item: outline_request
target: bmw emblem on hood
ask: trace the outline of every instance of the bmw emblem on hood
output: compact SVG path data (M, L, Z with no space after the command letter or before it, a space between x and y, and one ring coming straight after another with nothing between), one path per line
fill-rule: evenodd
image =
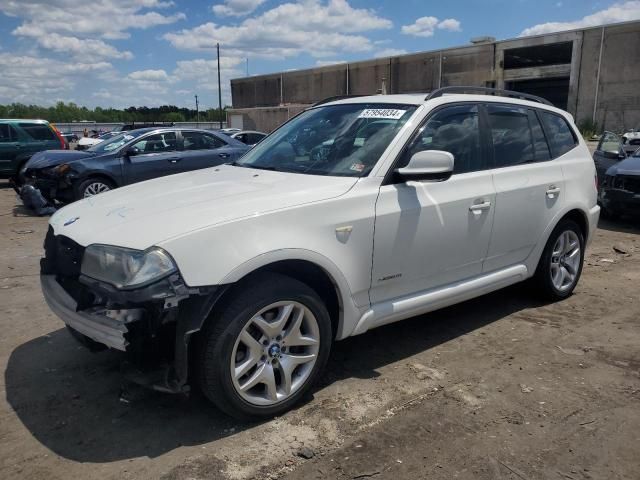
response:
M71 218L64 223L64 226L68 226L76 222L81 217L74 217L72 218Z

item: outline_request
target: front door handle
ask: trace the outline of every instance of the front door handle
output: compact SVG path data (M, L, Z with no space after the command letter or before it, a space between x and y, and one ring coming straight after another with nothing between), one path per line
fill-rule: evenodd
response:
M230 157L230 154L226 153L220 153L217 155L221 158L224 158L225 159Z
M483 212L481 211L488 210L491 206L491 202L489 201L484 201L484 202L472 204L469 208L470 211L475 214L479 214Z
M181 158L177 157L173 157L168 159L168 162L174 164L179 162L180 160L181 162Z
M551 199L555 198L556 195L560 193L561 189L560 188L555 186L556 185L550 185L547 190L546 192L546 196Z

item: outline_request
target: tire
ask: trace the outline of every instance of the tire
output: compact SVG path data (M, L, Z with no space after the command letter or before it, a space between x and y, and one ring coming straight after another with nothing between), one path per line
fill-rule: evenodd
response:
M90 197L116 188L115 184L112 181L102 177L91 177L82 181L77 187L75 196L77 200Z
M195 366L199 385L204 395L225 413L242 420L256 420L280 415L294 406L312 386L325 366L330 352L332 340L332 325L327 309L315 291L302 282L280 274L262 273L237 285L220 309L211 316L196 339Z
M572 220L567 219L561 221L553 230L546 244L533 278L533 283L539 293L544 299L555 301L565 299L572 294L580 278L583 266L584 256L584 236L578 224ZM570 257L572 253L578 257L574 259Z

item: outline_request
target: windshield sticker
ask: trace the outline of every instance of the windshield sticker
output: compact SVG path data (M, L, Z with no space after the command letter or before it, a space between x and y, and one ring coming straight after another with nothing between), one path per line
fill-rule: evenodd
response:
M362 172L364 170L365 166L364 164L360 163L355 163L351 165L350 170L358 172Z
M404 114L407 110L393 109L364 109L357 118L389 119L400 119Z

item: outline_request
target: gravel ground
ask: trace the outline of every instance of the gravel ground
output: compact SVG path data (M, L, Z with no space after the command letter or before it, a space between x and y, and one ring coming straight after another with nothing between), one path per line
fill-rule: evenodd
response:
M517 479L638 479L640 428L640 300L637 293L640 276L640 225L602 223L591 247L580 284L571 299L555 304L541 304L533 298L523 284L434 313L387 326L336 344L323 381L302 406L280 418L258 424L241 424L223 415L194 392L189 398L136 389L128 392L126 402L122 402L118 354L109 352L93 354L78 346L46 306L39 290L38 265L47 219L32 217L20 207L13 192L0 180L0 328L0 362L5 373L0 404L0 478L95 479L163 478L167 479L332 478L414 479L419 478Z

